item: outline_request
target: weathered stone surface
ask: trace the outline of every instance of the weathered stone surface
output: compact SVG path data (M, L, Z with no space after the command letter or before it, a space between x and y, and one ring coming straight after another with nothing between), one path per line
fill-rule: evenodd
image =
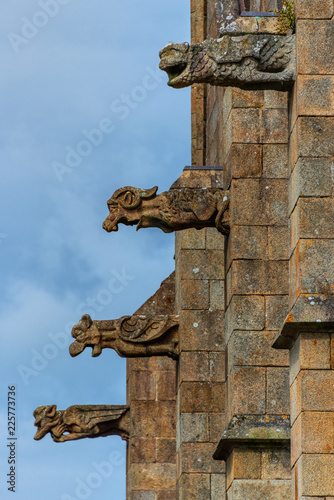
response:
M291 420L292 424L301 412L314 411L334 412L334 374L333 370L302 370L293 383L291 387Z
M180 339L180 347L182 351L192 351L196 350L201 351L217 351L224 350L225 346L224 337L224 315L222 311L212 311L206 310L202 311L198 310L184 310L180 318L182 335ZM210 282L210 287L213 285Z
M216 445L215 443L182 443L179 450L180 458L180 465L179 466L183 473L205 473L207 474L223 472L225 471L225 462L217 461L212 458Z
M302 412L294 423L291 430L292 452L291 463L294 464L299 458L301 454L334 454L334 413L330 412L315 412Z
M334 235L334 198L300 198L291 216L291 248L294 249L300 239L311 239L326 238L331 239Z
M182 474L180 480L178 490L178 500L211 500L210 485L210 474L202 474Z
M297 468L298 480L298 490L302 495L317 496L330 496L334 490L334 477L333 473L334 467L334 454L306 454L301 456L297 463L298 469Z
M332 175L331 170L332 164L332 160L328 158L299 158L291 177L291 181L289 185L289 213L291 213L299 197L331 197L333 190Z
M34 425L38 428L34 438L36 440L40 440L49 432L52 438L56 442L62 442L81 439L88 437L92 438L111 435L118 435L127 440L129 436L130 428L130 422L129 407L125 406L99 405L81 405L71 406L65 410L57 410L57 405L51 405L47 406L40 406L34 412L35 421Z
M266 34L246 34L240 37L226 35L217 40L209 39L200 44L169 44L160 51L160 69L166 71L169 77L168 85L178 89L197 83L208 83L215 85L240 87L247 89L272 88L282 90L289 88L295 79L295 43L294 36L285 36Z
M269 295L286 294L289 292L288 279L288 261L269 261L247 260L232 261L231 268L232 289L230 293L239 295L244 294L271 294Z
M275 332L265 331L236 331L230 339L228 346L228 370L231 371L234 366L289 366L288 352L280 351L281 355L277 357L277 351L271 347L276 335ZM279 413L275 411L271 413Z
M264 226L251 226L233 225L227 247L227 269L230 267L232 260L245 259L251 259L258 260L267 258L268 237L268 229Z
M147 190L127 186L117 190L108 201L109 214L103 224L103 228L108 232L117 231L119 222L128 225L136 225L137 229L151 227L156 227L167 233L180 230L192 228L216 227L221 233L228 234L229 230L228 216L229 198L228 192L218 188L172 188L168 191L157 195L157 187Z
M289 299L288 295L273 295L265 297L266 310L265 319L266 317L265 326L265 330L279 330L282 326L287 315L289 311Z
M104 348L113 348L120 356L129 357L160 355L166 355L176 359L178 355L178 316L145 316L141 315L125 316L116 320L93 321L90 316L86 314L82 318L78 324L73 327L72 331L72 335L76 340L70 345L70 353L73 357L78 355L88 346L93 348L92 356L99 356Z
M190 442L194 443L203 442L209 442L209 417L207 413L182 413L180 417L180 432L181 442Z
M179 271L180 279L222 279L222 281L225 277L224 254L224 250L206 250L202 251L192 250L184 250L182 254L182 259L180 260Z
M289 399L290 394L289 377L289 369L284 367L268 367L267 372L266 404L266 413L274 414L290 415L290 410Z
M302 332L296 340L290 350L290 384L292 384L294 380L301 370L323 369L326 370L330 369L330 357L331 353L330 342L330 334L319 331L318 333L312 333Z
M179 389L179 406L180 412L220 412L224 410L225 404L225 383L193 382L182 382L182 383Z
M227 309L225 316L225 326L226 342L228 342L233 330L247 330L254 331L263 329L265 324L265 302L263 296L233 296L232 300Z
M297 110L299 116L333 116L334 112L334 75L300 75L297 88Z
M272 449L262 451L262 479L282 479L291 480L290 452L290 448L286 448L278 449L280 448Z
M263 178L288 178L288 149L286 144L263 144Z
M228 420L230 420L233 416L243 414L255 414L260 415L265 413L266 407L266 369L262 367L240 367L236 366L232 370L227 379L228 385L229 402L228 411Z
M333 15L333 0L314 0L311 2L308 0L295 0L296 8L296 13L297 19L331 19Z
M334 38L334 24L333 20L299 20L298 25L297 50L297 65L299 74L322 74L331 75L334 71L334 53L327 48L332 45ZM313 11L313 2L312 9Z
M175 401L133 401L131 405L132 416L131 429L131 435L137 437L155 437L175 439L176 419Z
M231 500L246 500L244 499L261 500L265 499L272 500L291 500L292 494L291 481L285 480L235 480L231 488Z
M334 117L321 116L313 117L302 117L298 118L297 122L299 141L299 156L304 157L331 158L334 154L334 143L332 139L334 132Z
M180 286L180 297L181 305L182 309L197 310L208 309L210 304L209 285L209 280L182 280Z
M232 450L231 454L227 460L226 475L226 489L228 489L234 480L239 479L261 479L261 452L254 449L242 448L236 448Z
M166 489L175 487L176 477L176 464L164 464L156 463L154 464L132 464L130 471L132 483L132 488L135 490L142 490L146 489L155 490L160 490L162 486ZM161 483L163 477L163 486Z

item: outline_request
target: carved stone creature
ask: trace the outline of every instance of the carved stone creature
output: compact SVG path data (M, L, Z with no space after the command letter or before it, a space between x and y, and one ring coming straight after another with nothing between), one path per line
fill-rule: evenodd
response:
M113 320L93 321L89 315L85 314L77 325L72 328L72 336L76 339L71 345L69 349L72 357L79 355L88 346L93 348L92 356L99 356L104 348L109 348L114 349L121 357L145 357L155 355L166 355L175 359L177 358L179 353L178 330L178 316L146 316L142 315L126 316Z
M35 425L38 429L34 437L35 440L40 440L49 432L55 442L63 442L71 440L76 440L88 437L93 438L101 436L118 435L123 439L127 440L129 435L130 427L130 414L128 406L94 405L81 405L71 406L67 409L63 411L58 410L56 405L41 406L36 409L33 414L35 418Z
M148 190L127 186L117 190L107 202L110 213L102 225L107 232L117 231L119 222L128 225L136 225L137 229L149 227L156 227L167 233L190 228L201 229L205 227L215 227L223 234L229 234L229 225L227 216L229 205L229 193L221 189L209 188L174 188L157 195L157 187Z
M168 73L169 79L168 85L177 88L187 87L195 83L207 83L218 86L234 86L246 89L272 89L285 90L289 88L295 79L295 40L294 35L289 36L269 34L247 34L242 36L226 35L217 40L211 39L206 40L202 43L191 45L187 43L176 44L170 43L160 52L161 61L159 67Z

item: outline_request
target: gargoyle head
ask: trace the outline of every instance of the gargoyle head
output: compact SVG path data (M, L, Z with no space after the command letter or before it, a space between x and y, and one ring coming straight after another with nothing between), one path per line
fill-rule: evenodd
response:
M100 355L102 351L101 340L101 334L97 327L94 325L93 321L89 315L85 313L82 317L78 324L74 326L71 333L73 338L77 339L70 345L69 350L71 356L75 357L81 353L88 346L93 348L92 356L96 357Z
M155 197L158 187L156 186L151 189L146 190L129 186L127 186L117 190L107 202L110 213L104 222L103 227L107 232L118 231L118 223L122 223L126 225L133 225L137 224L137 229L140 229L140 220L143 212L142 201L151 199Z
M192 52L189 44L185 42L185 43L176 44L170 43L160 51L159 55L161 60L159 66L159 68L167 73L169 77L168 85L174 88L182 88L190 85L190 67Z
M34 437L35 440L39 440L43 438L48 432L52 433L52 429L59 423L60 412L57 412L57 405L50 405L48 406L41 406L35 409L33 413L35 420L34 425L38 428L36 433Z

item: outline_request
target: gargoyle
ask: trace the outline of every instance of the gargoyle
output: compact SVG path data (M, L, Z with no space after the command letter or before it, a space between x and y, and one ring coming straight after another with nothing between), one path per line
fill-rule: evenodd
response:
M161 60L159 67L167 73L169 77L168 85L175 88L181 88L189 86L195 83L207 83L217 86L232 86L250 90L259 89L268 89L287 90L292 84L295 79L295 35L288 36L271 34L246 34L242 36L225 35L216 40L208 39L201 43L191 45L187 43L175 44L171 43L161 50L160 55Z
M141 315L125 316L115 320L93 321L89 315L85 314L77 325L72 328L72 336L76 339L71 345L69 349L71 356L74 357L81 353L88 346L93 348L92 355L94 357L99 356L104 348L109 348L113 349L122 357L141 357L165 355L176 359L179 353L178 330L178 317L169 315L163 316L147 316Z
M47 433L51 433L52 439L56 442L63 442L71 440L76 440L88 437L93 438L101 436L118 435L123 439L127 440L129 435L130 423L130 414L128 406L94 405L81 405L71 406L63 411L58 410L56 405L41 406L36 409L33 414L35 421L34 425L38 428L34 438L36 440L42 439Z
M190 228L201 229L205 227L215 227L223 234L229 234L228 212L229 204L229 193L221 189L209 188L174 188L157 195L157 187L147 190L127 186L117 190L107 202L110 213L102 225L107 232L117 231L119 222L128 225L136 225L137 229L149 227L156 227L167 233Z

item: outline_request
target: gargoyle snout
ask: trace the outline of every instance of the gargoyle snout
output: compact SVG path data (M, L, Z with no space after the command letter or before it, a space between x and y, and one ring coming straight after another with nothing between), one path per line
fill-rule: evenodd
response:
M114 220L111 220L107 217L105 221L104 221L102 225L103 229L107 231L108 232L118 231L118 226L117 222L113 219Z

